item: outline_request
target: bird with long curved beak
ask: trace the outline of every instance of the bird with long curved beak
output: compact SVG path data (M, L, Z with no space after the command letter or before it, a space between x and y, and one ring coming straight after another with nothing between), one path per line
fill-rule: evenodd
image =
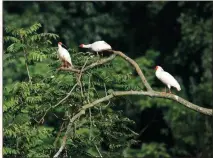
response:
M73 66L69 52L68 53L67 49L63 48L62 45L64 46L67 47L63 44L61 43L63 42L58 42L58 53L60 60L61 58L62 63L62 67L64 68L68 68Z
M169 93L171 93L171 87L175 87L179 92L181 89L179 83L177 81L172 75L165 71L163 69L161 66L156 66L155 68L156 72L155 73L157 78L166 85L167 85L167 86L169 89ZM166 93L166 88L165 91Z

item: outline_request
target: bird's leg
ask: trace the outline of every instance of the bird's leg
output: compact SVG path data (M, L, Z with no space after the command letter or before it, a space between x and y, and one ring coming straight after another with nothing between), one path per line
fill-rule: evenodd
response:
M68 63L69 62L65 61L65 68L66 68L70 67L68 65Z
M96 52L98 57L100 58L99 52Z
M64 60L61 62L63 63L62 66L64 68L66 64Z
M67 63L67 68L72 67L72 63L71 65L68 61Z
M72 67L72 63L71 65L68 61L67 63L67 68Z
M172 94L171 90L169 88L169 93Z
M68 68L70 67L70 63L66 61L65 62L65 67Z

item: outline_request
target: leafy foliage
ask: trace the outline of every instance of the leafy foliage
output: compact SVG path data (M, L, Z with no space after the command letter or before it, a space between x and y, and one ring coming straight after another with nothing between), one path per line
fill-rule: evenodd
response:
M154 158L165 157L163 158L168 158L172 157L166 152L166 149L165 144L151 143L148 144L144 143L140 151L138 152L137 152L133 150L128 151L128 153L124 156L127 157L131 157L135 156L133 157L147 158L151 157Z

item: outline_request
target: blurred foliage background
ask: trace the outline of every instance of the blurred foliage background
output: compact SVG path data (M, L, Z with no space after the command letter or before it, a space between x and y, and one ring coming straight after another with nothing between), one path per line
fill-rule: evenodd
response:
M62 123L66 126L69 121L61 119L66 115L72 115L77 109L68 106L75 103L77 107L84 105L85 97L80 95L79 87L73 92L73 96L57 109L47 114L44 124L38 124L33 118L40 118L49 105L54 105L68 93L75 83L75 74L66 72L55 72L59 62L56 55L58 41L62 41L69 49L74 65L82 66L87 58L86 51L79 49L78 45L82 43L91 43L97 40L103 40L110 44L114 50L120 50L136 61L144 72L153 89L163 91L164 85L155 78L154 66L160 65L167 71L174 75L180 83L182 92L173 92L190 101L203 107L213 108L212 91L212 2L73 2L13 2L8 1L3 3L4 12L3 16L4 36L12 36L17 38L5 38L4 47L3 79L4 83L4 157L19 156L32 157L39 156L48 157L54 155L61 143L54 143ZM75 130L76 135L69 142L63 154L63 158L71 155L88 157L100 154L104 157L129 157L152 158L186 157L207 158L213 157L213 135L212 118L193 111L169 100L152 98L141 96L133 96L122 98L115 98L109 107L103 108L101 112L99 107L92 110L92 118L88 115L78 121L79 127ZM86 88L90 87L89 77L91 81L91 86L94 90L88 91L92 101L104 95L105 89L122 90L144 88L134 70L122 59L117 57L113 62L90 71L85 76L82 82ZM32 86L28 81L28 76L25 66L25 59L22 51L27 50L29 57L27 61L32 78ZM22 38L22 32L11 33L17 28L28 28L33 25L31 32L26 33L23 40L17 41ZM98 59L94 58L88 62L93 62ZM91 125L91 118L96 122ZM38 40L32 37L37 34ZM41 23L40 27L34 23ZM11 47L11 42L16 44ZM61 138L65 130L63 128ZM100 107L107 105L103 103ZM54 117L56 113L58 118Z

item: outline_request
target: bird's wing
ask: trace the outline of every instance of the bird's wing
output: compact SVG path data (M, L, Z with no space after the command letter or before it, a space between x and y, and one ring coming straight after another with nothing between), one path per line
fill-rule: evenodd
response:
M180 86L176 79L170 74L167 72L163 71L163 73L162 71L159 79L164 83L168 85L170 85L178 89L180 88Z
M97 41L93 43L91 44L93 45L101 44L105 41Z
M100 44L106 42L104 41L97 41L93 43L99 43Z
M69 52L65 49L63 47L62 53L61 54L64 59L65 60L71 64L72 66L71 58Z
M99 41L100 44L111 46L109 44L104 41Z
M105 45L107 49L112 49L110 45L104 41L103 42Z
M101 51L111 49L111 46L104 41L96 41L98 42L94 42L92 45L92 49L95 51Z

